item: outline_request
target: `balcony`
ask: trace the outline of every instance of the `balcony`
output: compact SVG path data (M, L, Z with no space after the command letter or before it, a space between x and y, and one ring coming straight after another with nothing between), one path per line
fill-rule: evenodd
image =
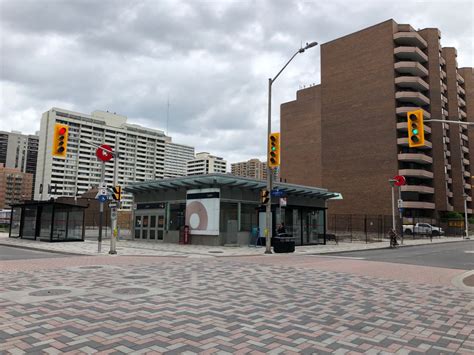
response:
M462 146L461 148L463 152L469 154L469 148L465 146Z
M451 170L452 168L451 164L447 164L446 167L447 170Z
M441 70L440 73L440 77L442 80L446 79L447 76L445 71L443 70Z
M462 89L462 87L458 85L457 90L458 94L466 96L465 95L465 91L463 87Z
M408 124L405 120L405 122L398 122L397 125L397 129L403 131L408 131ZM426 124L424 124L424 130L425 134L430 133L432 132L430 127Z
M394 39L395 43L399 45L403 45L419 47L423 49L427 47L427 42L418 34L419 33L414 31L412 32L399 32L394 34Z
M446 150L445 153L447 157L450 157L451 155L450 151L448 150Z
M431 104L430 103L430 101L428 97L419 92L407 91L397 91L396 94L396 99L401 102L406 102L413 103L419 106L423 106Z
M458 100L458 105L461 107L465 107L466 105L465 99L464 101L463 99L459 97Z
M398 87L416 89L414 90L423 91L429 90L429 84L424 80L420 77L408 76L401 76L396 78L395 79L395 83Z
M429 76L428 75L428 70L421 64L417 62L407 61L401 61L395 63L394 67L397 72L403 74L410 74L414 76L423 77Z
M397 141L397 145L406 146L408 146L408 137L403 137L405 138L398 138ZM418 147L418 149L430 149L432 148L432 144L429 140L428 142L425 138L425 145L421 147Z
M422 179L433 179L433 172L428 171L421 169L399 169L399 175L414 177Z
M458 82L462 84L464 83L464 78L458 73L457 72L456 77Z
M470 161L467 159L464 158L462 159L463 165L468 166L470 165Z
M444 58L442 57L440 57L440 65L444 66L445 64L446 66L446 62Z
M406 208L423 209L435 209L435 203L431 202L410 201L409 201L403 201L402 204L402 208Z
M400 153L402 154L398 154L398 160L404 162L412 162L422 164L432 164L433 162L433 158L427 155L420 153Z
M452 184L452 178L449 178L446 180L448 184Z
M471 175L470 171L464 171L464 174L463 172L464 177L470 178L471 176Z
M444 92L447 92L447 85L444 83L443 82L441 86L442 90L440 91Z
M402 60L404 59L407 60L417 61L423 63L428 61L428 57L427 56L422 50L417 47L406 46L402 46L400 47L396 47L394 50L394 55L398 58Z
M453 196L453 192L452 191L448 191L447 196L450 198L454 197Z
M400 187L402 192L416 192L422 194L434 194L434 189L433 187L418 185L405 185Z
M419 107L406 106L396 107L396 114L400 116L404 116L406 117L407 112L419 109ZM425 119L427 119L431 118L431 117L430 113L423 109L423 115Z
M472 188L471 184L464 183L464 189L471 190L469 189L473 189Z

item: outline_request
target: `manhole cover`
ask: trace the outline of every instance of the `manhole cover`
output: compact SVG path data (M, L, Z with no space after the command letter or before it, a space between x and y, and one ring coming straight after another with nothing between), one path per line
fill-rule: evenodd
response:
M223 253L223 251L214 251L213 252L212 250L207 252L211 253Z
M36 291L29 293L30 296L54 296L67 294L72 292L70 290L60 289L50 289L46 290L42 290Z
M141 275L133 275L129 276L125 276L122 278L127 279L134 279L132 280L144 279L148 278L151 276Z
M115 294L124 295L136 295L143 294L148 292L148 289L142 288L121 288L123 289L118 289L114 291Z
M103 267L101 266L83 266L85 267L80 267L80 269L99 269Z
M474 287L474 275L470 275L472 276L469 276L463 279L463 283L467 286L470 287Z

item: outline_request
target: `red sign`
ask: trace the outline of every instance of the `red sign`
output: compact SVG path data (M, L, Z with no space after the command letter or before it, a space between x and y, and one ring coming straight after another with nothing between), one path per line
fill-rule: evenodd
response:
M110 160L114 157L113 156L110 152L112 151L112 148L108 145L104 145L106 144L102 145L96 150L96 155L98 159L105 162Z
M395 186L402 186L406 184L406 180L404 176L400 176L398 175L394 177L393 180L395 180Z

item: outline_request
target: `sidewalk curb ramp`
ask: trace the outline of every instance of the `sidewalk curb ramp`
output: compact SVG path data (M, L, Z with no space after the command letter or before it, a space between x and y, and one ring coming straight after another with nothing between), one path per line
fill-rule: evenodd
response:
M453 278L451 281L454 286L464 291L474 293L474 270L472 270L463 273Z

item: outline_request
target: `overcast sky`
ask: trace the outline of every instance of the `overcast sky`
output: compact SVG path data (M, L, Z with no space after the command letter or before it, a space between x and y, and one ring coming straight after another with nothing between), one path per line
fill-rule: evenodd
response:
M129 122L167 131L175 142L194 146L197 152L206 151L224 157L229 163L266 155L267 91L268 78L275 75L302 43L314 41L323 43L366 27L392 18L399 23L410 23L414 28L437 27L442 31L442 46L457 47L459 67L474 65L473 1L456 1L310 0L302 1L280 0L231 1L111 0L0 0L1 79L0 130L16 130L31 134L38 130L41 114L54 106L85 113L97 110L109 110L127 116ZM319 46L297 56L273 85L273 131L279 131L279 108L281 103L294 100L297 89L320 82L320 52Z

